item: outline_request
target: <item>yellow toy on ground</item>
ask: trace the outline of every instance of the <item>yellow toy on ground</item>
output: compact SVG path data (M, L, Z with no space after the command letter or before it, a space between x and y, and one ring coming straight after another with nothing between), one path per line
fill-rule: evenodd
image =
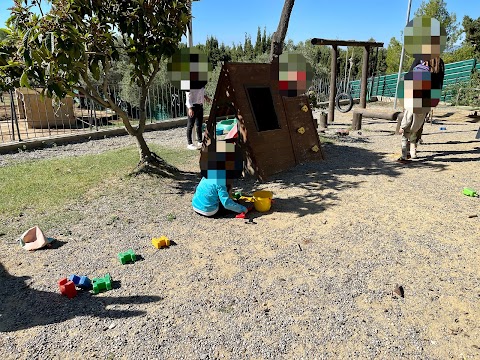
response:
M247 202L253 202L255 209L260 212L266 212L270 210L272 202L273 194L271 191L258 191L253 193L253 197L243 196L239 193L235 194L234 198L238 200L243 200Z
M158 249L171 246L170 245L170 240L165 236L161 236L161 237L152 239L152 245L156 248Z

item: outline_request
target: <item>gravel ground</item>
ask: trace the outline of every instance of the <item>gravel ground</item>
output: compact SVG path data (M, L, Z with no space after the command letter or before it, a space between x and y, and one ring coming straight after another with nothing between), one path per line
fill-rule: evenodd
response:
M435 359L480 358L480 217L480 199L461 195L464 186L480 189L480 142L474 138L479 124L467 119L465 111L447 108L436 111L437 124L425 126L424 143L419 149L419 159L405 166L394 161L400 155L400 139L392 122L364 119L363 130L338 138L334 130L348 127L350 114L340 116L324 137L333 143L324 143L325 161L302 165L271 178L266 184L243 179L236 184L246 193L259 189L273 190L276 201L270 213L252 213L254 224L233 218L209 219L194 215L190 205L193 190L198 180L195 162L185 165L180 181L152 177L120 178L91 190L82 201L70 204L61 211L66 215L77 214L76 220L44 230L48 236L57 238L54 248L28 253L12 243L17 234L0 235L0 283L0 359L100 358L149 359L259 359L404 358ZM133 144L127 136L1 156L0 166L33 159L96 153ZM58 294L56 280L72 273L100 276L110 272L115 289L95 296L83 291L72 301ZM180 148L184 146L184 128L146 134L150 142ZM123 267L116 258L117 253L132 247L143 259ZM161 251L150 246L151 238L166 235L177 244ZM28 212L21 217L1 220L7 225L18 224L19 232L30 225ZM405 298L392 293L397 283L405 289Z

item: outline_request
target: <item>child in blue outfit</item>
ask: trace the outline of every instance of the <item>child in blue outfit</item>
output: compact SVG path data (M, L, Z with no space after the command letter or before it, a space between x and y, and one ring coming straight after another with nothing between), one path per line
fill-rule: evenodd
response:
M229 197L229 190L226 184L224 185L219 184L218 179L208 179L203 177L197 187L192 200L192 206L195 212L208 217L212 216L218 213L222 206L227 210L237 213L245 213L249 210L244 206L237 203Z
M230 141L216 141L208 148L208 152L204 158L201 158L201 173L203 177L197 187L192 200L192 207L196 213L206 216L212 216L221 213L225 210L241 214L247 213L248 209L244 206L231 199L229 195L234 178L240 178L242 172L243 164L242 154L237 146Z

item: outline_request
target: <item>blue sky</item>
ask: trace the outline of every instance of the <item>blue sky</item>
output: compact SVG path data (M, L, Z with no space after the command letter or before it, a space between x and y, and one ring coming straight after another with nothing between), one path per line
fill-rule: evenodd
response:
M357 40L368 40L371 36L377 41L384 42L386 47L393 36L400 40L402 31L405 24L408 0L296 0L290 20L287 36L296 42L315 37L330 39ZM272 33L276 30L284 1L280 0L202 0L193 3L192 12L194 17L193 24L193 43L205 42L207 36L212 35L227 45L234 43L243 43L245 34L250 34L255 42L258 25L262 28L266 27L267 33ZM465 14L475 19L480 17L480 0L446 0L448 10L455 13L460 24ZM13 0L0 0L0 27L4 24L9 15L8 8L13 5ZM411 18L422 1L421 0L412 0Z

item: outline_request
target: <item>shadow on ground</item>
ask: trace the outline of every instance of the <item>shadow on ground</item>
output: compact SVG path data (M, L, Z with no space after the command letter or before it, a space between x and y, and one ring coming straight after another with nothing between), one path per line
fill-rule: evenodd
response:
M114 304L127 305L143 304L155 302L162 300L159 296L136 296L124 297L96 296L86 291L79 291L75 298L69 299L58 293L37 290L30 288L31 282L29 277L16 277L9 274L0 262L0 299L0 332L7 332L21 330L43 325L58 323L80 316L93 316L101 318L124 318L142 315L145 311L125 310L107 310L105 306Z
M337 143L333 144L323 144L326 160L299 165L288 171L272 176L262 188L268 189L268 183L272 183L283 188L299 188L305 190L301 196L292 195L285 199L275 198L274 211L294 214L300 217L307 215L321 212L330 207L340 200L340 192L346 189L358 188L364 181L375 181L375 176L387 176L393 179L397 178L401 173L400 168L407 165L403 165L388 157L389 154L384 154L349 145L345 143ZM420 169L425 168L435 171L444 171L447 165L437 162L418 161L414 163L415 168ZM253 193L259 184L252 180L244 180L237 186L243 186L245 193ZM257 216L252 213L252 217L260 217L261 214Z

